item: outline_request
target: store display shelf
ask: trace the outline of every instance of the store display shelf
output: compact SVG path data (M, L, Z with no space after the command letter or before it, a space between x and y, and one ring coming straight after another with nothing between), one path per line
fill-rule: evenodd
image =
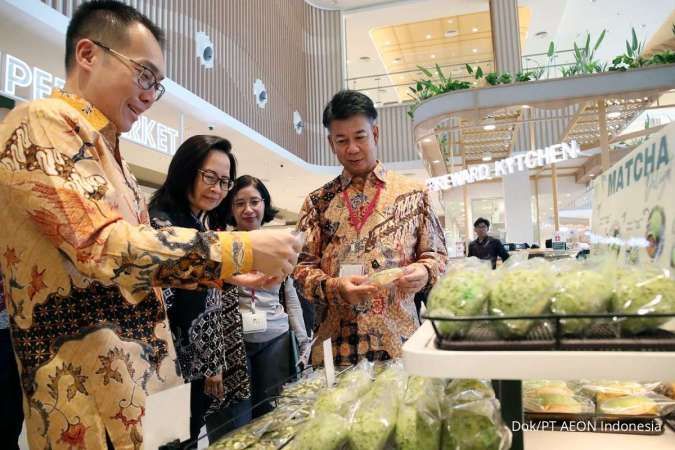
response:
M610 96L618 96L627 97L639 95L646 96L666 91L675 87L675 64L648 67L621 72L607 72L583 76L535 81L456 91L437 96L423 102L415 111L414 126L418 138L422 135L432 132L439 119L448 115L470 111L493 110L517 105L544 106L549 108L565 106L581 99L585 100Z
M406 370L411 374L443 378L480 378L506 380L545 379L558 379L571 380L584 378L593 379L656 380L672 378L675 374L675 352L607 351L449 351L437 349L435 343L436 335L430 321L426 321L403 346L403 360Z

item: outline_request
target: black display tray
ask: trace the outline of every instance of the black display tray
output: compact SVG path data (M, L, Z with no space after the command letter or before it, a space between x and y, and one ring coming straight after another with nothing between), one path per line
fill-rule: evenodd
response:
M664 314L621 314L617 313L558 315L553 314L537 316L478 316L449 318L430 315L423 316L431 321L436 334L436 347L445 350L491 350L525 351L546 350L609 351L675 351L675 333L662 329L658 329L634 335L629 334L622 330L621 324L627 318L675 318L675 312ZM499 335L495 326L498 321L506 321L529 320L535 322L526 336L505 338ZM591 319L591 323L582 335L564 334L564 319ZM461 336L445 336L436 325L440 322L468 323L468 331Z

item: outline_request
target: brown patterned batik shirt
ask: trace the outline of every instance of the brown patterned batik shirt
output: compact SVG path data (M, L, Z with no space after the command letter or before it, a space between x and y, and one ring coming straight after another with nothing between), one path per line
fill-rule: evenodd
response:
M365 274L396 267L403 267L415 262L423 263L429 273L429 285L433 284L444 269L447 255L443 230L429 202L428 194L421 185L384 169L380 162L367 177L363 186L355 186L347 172L310 194L304 202L298 228L306 232L307 240L294 275L304 297L316 304L323 313L316 318L320 323L312 358L315 364L323 361L322 341L331 337L335 363L341 365L352 364L363 358L400 357L402 345L419 325L413 295L403 295L394 288L381 290L363 305L351 306L340 298L337 283L341 265L357 263L363 266ZM362 215L377 196L378 186L380 193L374 208L359 233L350 221L350 213L343 200L345 191L353 212Z
M151 229L143 196L120 155L116 128L101 112L82 99L59 91L51 98L22 104L9 113L0 126L0 266L5 282L5 300L9 314L13 345L20 369L29 446L34 449L106 449L106 432L116 449L142 448L146 395L180 382L176 368L176 359L165 308L154 288L208 283L251 268L250 247L245 236L180 228Z

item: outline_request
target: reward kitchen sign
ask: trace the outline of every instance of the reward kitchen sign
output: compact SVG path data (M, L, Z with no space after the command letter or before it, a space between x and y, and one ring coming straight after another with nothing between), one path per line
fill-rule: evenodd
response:
M675 122L656 133L595 180L593 184L593 212L592 219L593 243L603 249L613 251L623 260L632 264L654 262L663 267L675 268L675 184L673 180L673 164L675 140Z

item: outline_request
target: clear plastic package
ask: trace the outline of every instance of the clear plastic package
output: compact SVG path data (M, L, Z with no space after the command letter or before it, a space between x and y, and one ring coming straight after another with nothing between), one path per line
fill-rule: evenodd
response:
M499 401L495 399L484 399L479 401L453 405L449 403L446 407L446 417L444 423L441 449L446 450L505 450L510 448L512 435L510 431L501 418Z
M542 258L536 258L528 260L513 260L509 258L503 266L497 270L496 279L490 295L489 310L491 315L502 316L518 315L537 316L546 312L554 289L554 273L550 264ZM503 337L520 337L526 335L531 328L535 324L534 320L523 319L519 320L502 320L494 322L497 330Z
M439 380L422 377L414 376L409 378L404 397L399 407L395 431L395 442L397 450L437 450L440 446L442 424L441 403L443 387Z
M491 266L489 261L482 261L472 257L462 263L454 266L437 282L430 292L427 305L429 315L447 318L480 315L485 314L490 290L490 284ZM471 323L440 321L434 322L441 334L447 337L464 334L468 329Z

